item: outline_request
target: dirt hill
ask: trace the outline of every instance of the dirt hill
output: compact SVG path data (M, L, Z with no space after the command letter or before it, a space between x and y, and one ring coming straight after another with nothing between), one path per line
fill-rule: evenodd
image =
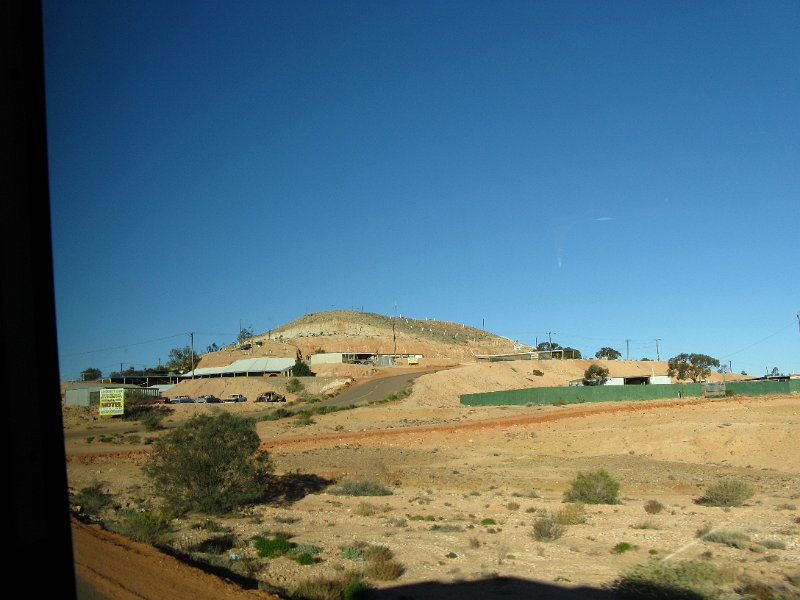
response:
M514 352L515 341L471 326L445 321L386 316L377 314L343 310L307 314L270 331L255 335L249 340L251 348L244 350L237 349L234 344L217 352L201 355L199 365L203 367L222 366L240 358L263 357L295 357L299 350L305 358L316 352L346 352L420 354L431 361L444 359L457 362L473 362L475 354L493 354ZM531 346L520 344L522 351L534 350Z

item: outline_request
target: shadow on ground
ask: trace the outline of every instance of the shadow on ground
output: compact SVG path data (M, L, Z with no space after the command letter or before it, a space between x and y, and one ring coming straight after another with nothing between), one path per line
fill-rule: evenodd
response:
M435 582L427 582L370 591L366 597L378 600L420 600L424 599L445 600L486 600L516 598L522 598L534 600L610 600L620 598L617 594L609 590L585 587L569 588L535 581L506 577L495 577L476 581L449 583ZM669 595L662 598L671 598Z
M281 504L289 504L299 501L309 494L319 493L335 482L314 474L290 473L283 475L272 475L268 483L266 496L263 500L268 503Z

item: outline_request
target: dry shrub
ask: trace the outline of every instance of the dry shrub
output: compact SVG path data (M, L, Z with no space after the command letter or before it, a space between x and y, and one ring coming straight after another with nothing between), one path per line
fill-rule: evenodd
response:
M394 580L400 577L405 571L405 567L397 561L390 558L381 557L374 559L366 559L367 561L364 570L365 577L385 581Z
M586 523L586 515L584 506L581 504L573 504L562 507L555 515L555 523L562 525L574 525Z
M537 541L548 542L560 538L566 531L566 527L556 522L555 516L550 512L546 512L543 516L539 517L534 523L532 534Z
M727 479L715 483L705 490L704 494L697 502L704 505L726 507L740 506L746 500L753 496L755 492L754 488L748 483L738 479Z
M663 504L656 500L649 500L644 506L644 510L649 514L659 514L665 508Z
M341 600L345 595L347 589L362 582L358 573L348 572L334 578L324 577L314 577L299 582L295 590L295 594L301 597L311 600Z

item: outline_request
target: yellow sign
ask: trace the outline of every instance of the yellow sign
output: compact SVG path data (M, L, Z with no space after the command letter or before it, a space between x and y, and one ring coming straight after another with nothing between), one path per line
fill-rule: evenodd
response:
M124 415L124 388L116 388L112 389L100 389L100 416Z

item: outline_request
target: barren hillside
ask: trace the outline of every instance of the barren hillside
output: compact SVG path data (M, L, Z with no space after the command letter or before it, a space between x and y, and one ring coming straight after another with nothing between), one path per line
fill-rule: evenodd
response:
M429 359L447 359L458 362L474 360L475 354L492 354L514 352L515 341L467 325L444 321L385 316L373 313L364 313L356 311L336 310L305 315L270 331L253 335L251 349L241 350L229 346L218 352L201 355L199 366L206 367L225 365L239 358L262 357L295 357L298 350L306 357L318 351L335 352L354 352L420 354ZM521 344L522 350L527 351L534 348Z

